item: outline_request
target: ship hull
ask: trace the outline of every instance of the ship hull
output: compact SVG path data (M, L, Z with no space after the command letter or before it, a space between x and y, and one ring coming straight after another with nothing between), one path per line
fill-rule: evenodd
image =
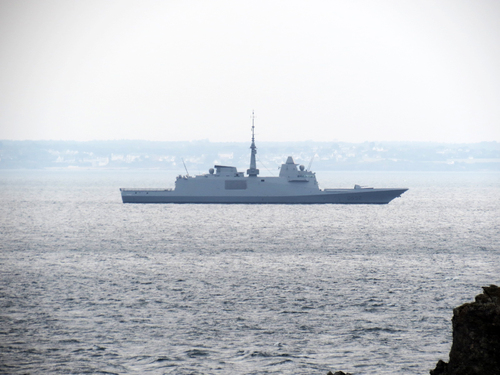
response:
M327 191L319 191L318 194L304 195L274 196L245 196L241 195L225 196L185 196L177 194L173 191L169 190L137 189L121 189L123 203L138 203L163 204L167 203L186 204L387 204L394 199L400 196L408 189L342 189Z

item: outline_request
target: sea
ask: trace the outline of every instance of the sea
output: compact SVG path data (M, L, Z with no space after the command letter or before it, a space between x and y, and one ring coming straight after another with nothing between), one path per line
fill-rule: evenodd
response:
M356 184L378 187L409 187L407 192L387 205L222 205L122 204L119 187L173 187L176 172L157 170L100 170L64 169L58 170L0 170L0 374L319 374L341 371L357 374L428 374L440 358L447 361L452 341L451 318L455 307L474 300L483 285L500 284L500 172L316 172L322 188L352 187Z

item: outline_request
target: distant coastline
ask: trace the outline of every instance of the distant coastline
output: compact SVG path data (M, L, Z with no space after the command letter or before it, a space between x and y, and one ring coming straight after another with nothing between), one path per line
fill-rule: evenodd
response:
M203 170L215 164L229 164L243 169L248 165L249 145L244 142L230 142L188 141L182 142L126 140L112 141L24 141L0 140L0 169L63 169L149 169L184 170L182 158L189 169ZM312 161L314 170L319 171L371 171L500 171L500 142L467 143L463 144L428 142L368 142L358 143L302 141L304 142L260 142L257 149L264 150L262 160L257 153L257 163L261 169L276 170L277 166L285 160L287 155L293 155L296 162L308 166Z

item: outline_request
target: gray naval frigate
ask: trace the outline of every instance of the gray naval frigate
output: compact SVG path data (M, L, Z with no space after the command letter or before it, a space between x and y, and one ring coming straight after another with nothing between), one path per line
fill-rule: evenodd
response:
M257 150L255 143L253 117L252 115L252 134L250 166L245 177L244 172L238 172L236 167L230 166L217 165L209 169L209 173L195 176L179 175L176 180L174 189L120 188L123 203L183 203L250 204L385 204L409 190L406 188L381 188L363 187L356 185L350 189L339 188L333 189L320 189L314 172L305 169L303 165L296 164L291 156L281 165L279 177L259 177L259 171L256 167L256 156Z

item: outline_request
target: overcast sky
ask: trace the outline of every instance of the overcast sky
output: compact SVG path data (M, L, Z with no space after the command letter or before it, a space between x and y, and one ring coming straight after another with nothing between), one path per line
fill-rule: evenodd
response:
M0 139L108 140L113 139L249 141L252 109L256 112L256 141L422 141L459 142L500 141L500 0L424 0L260 1L214 0L210 1L42 0L0 0Z

